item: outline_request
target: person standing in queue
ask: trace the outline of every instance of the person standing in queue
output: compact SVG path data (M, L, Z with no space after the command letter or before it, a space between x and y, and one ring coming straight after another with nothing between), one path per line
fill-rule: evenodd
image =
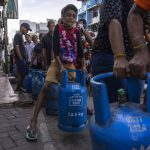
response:
M47 70L51 64L51 60L54 58L53 49L52 51L53 45L52 47L53 34L55 26L55 24L54 19L53 21L52 19L48 21L47 28L49 29L48 33L45 34L42 40L42 52L43 58L42 65L43 69L46 69Z
M16 91L21 91L25 92L25 89L22 87L23 81L25 77L25 76L28 72L27 57L27 56L24 45L23 36L23 35L27 34L29 30L32 31L29 24L27 23L22 23L20 27L20 31L19 32L15 34L14 39L14 44L13 42L14 47L15 61L17 69L17 84Z
M60 24L56 25L54 32L53 39L53 49L55 57L54 61L52 61L51 65L50 65L46 75L45 83L37 99L37 101L32 118L30 123L26 131L26 137L28 140L35 141L37 140L37 133L36 128L38 115L40 111L44 98L48 90L50 84L55 83L55 84L59 84L62 71L66 70L67 69L75 69L75 65L76 61L77 58L82 60L83 64L84 62L83 57L84 55L83 50L81 44L81 39L79 30L75 27L73 27L74 23L76 22L78 9L74 6L75 5L69 4L63 8L62 16L63 22L63 24ZM69 72L68 76L69 80L73 80L74 81L76 77L74 72Z

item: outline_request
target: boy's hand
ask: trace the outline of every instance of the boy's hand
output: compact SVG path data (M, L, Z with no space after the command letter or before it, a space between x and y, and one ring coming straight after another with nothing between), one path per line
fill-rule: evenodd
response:
M86 66L84 64L83 67L82 66L81 71L87 72Z
M92 75L93 74L89 73L87 75L87 79L91 79Z
M61 73L65 70L66 70L62 64L60 67L60 71Z

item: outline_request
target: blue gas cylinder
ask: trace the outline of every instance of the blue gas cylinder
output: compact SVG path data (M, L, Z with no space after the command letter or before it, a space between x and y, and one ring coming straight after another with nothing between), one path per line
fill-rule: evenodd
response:
M35 100L36 100L37 97L35 96L37 95L36 92L37 94L36 89L38 80L38 76L39 72L35 70L32 72L32 99Z
M55 83L51 83L49 86L48 92L47 93L45 97L45 104L46 114L49 115L54 115L58 113L58 96L59 98L58 93L59 89L59 85Z
M16 64L13 65L12 76L16 77L17 76L16 73Z
M90 127L90 132L92 140L93 150L141 150L141 149L145 150L150 148L150 74L147 74L147 82L148 86L147 91L147 108L146 112L144 111L143 110L141 106L137 101L139 102L140 98L140 90L141 86L138 86L139 79L126 79L127 83L126 93L127 95L127 100L124 104L120 104L117 102L110 105L109 102L109 98L107 93L107 89L105 84L103 81L103 79L111 77L114 74L110 73L106 73L106 74L97 75L91 79L91 83L92 87L94 103L95 115L93 115L91 120Z
M68 70L71 71L75 71L76 73L76 81L74 82L68 82L68 72L69 71L65 70L62 75L61 84L59 90L59 103L58 126L61 129L65 131L72 132L77 132L82 130L86 127L87 121L87 91L85 83L85 77L86 79L85 73L78 70Z
M23 82L23 86L29 94L30 93L32 92L32 70L29 70L28 75L26 75L24 81Z
M40 92L42 87L43 87L44 83L44 77L42 72L40 71L36 71L33 73L32 86L32 99L35 100L36 100Z

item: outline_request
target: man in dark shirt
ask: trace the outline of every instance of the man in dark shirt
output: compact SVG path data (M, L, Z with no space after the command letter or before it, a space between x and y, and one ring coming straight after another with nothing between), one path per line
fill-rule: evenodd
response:
M28 30L32 31L29 24L25 23L22 23L20 27L20 31L19 32L15 34L14 38L14 42L13 44L14 46L15 60L17 68L17 84L16 91L24 91L24 89L22 87L22 83L26 74L27 74L27 66L26 59L27 57L24 45L24 43L22 35L25 34L23 35L27 34Z
M46 69L50 66L51 62L51 61L53 58L52 43L53 35L55 24L54 20L49 20L47 26L49 30L50 31L46 34L45 35L43 38L42 43L43 51L42 49L43 55L43 68L47 68Z

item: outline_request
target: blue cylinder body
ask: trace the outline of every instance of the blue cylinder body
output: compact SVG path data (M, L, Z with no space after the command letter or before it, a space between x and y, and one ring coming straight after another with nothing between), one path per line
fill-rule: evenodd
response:
M45 102L46 114L49 115L57 114L58 112L58 97L59 93L58 95L59 87L59 85L54 83L52 83L49 85L49 89L45 97Z
M35 71L33 74L32 83L32 99L35 100L36 100L40 92L42 87L43 87L44 83L44 78L43 73L39 71Z
M63 130L65 131L72 132L77 132L82 130L86 127L87 121L87 90L85 84L85 73L77 70L76 73L76 82L69 82L68 84L68 71L64 71L63 74L62 81L59 90L59 116L58 114L59 122L58 127Z
M107 73L100 75L96 76L91 79L91 83L93 92L95 115L93 116L92 117L90 125L90 132L92 140L93 150L134 150L132 149L138 150L150 148L150 112L149 108L150 98L150 74L147 75L147 81L148 85L147 94L147 112L144 112L141 107L139 103L138 104L140 98L141 90L140 91L141 86L138 86L139 79L136 83L136 79L130 80L132 79L127 79L127 87L130 86L130 88L127 88L127 97L129 98L129 102L123 105L118 104L118 102L109 105L109 100L105 83L101 82L102 79L105 78L112 76L112 73ZM130 92L132 88L133 92Z
M32 70L29 70L28 75L26 75L24 81L23 82L23 86L29 94L30 93L32 92Z

